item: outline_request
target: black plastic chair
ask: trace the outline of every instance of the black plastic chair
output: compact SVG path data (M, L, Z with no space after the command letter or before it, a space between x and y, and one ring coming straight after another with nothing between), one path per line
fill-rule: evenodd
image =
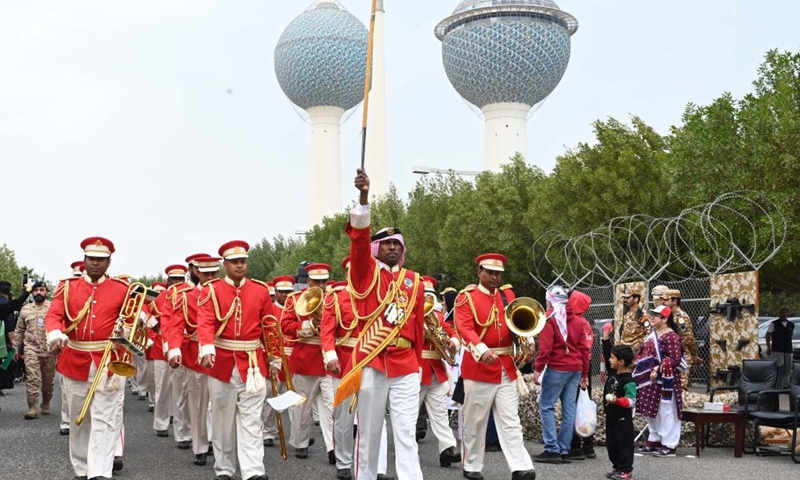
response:
M744 434L746 440L748 415L751 411L760 410L766 412L778 410L778 395L760 397L757 393L768 390L775 390L780 377L776 360L772 359L764 360L744 360L738 386L724 386L711 388L709 401L713 402L716 393L726 391L738 391L738 405L731 410L743 412L744 417ZM704 442L707 446L709 435L709 429L707 425L704 435Z
M759 398L766 395L778 397L781 395L788 395L789 399L789 410L763 411L758 408L759 402L755 411L750 411L745 415L755 420L756 432L760 425L793 430L792 445L796 445L797 439L798 417L800 414L800 362L793 363L793 372L790 378L789 389L780 389L764 390L758 393ZM795 454L795 448L791 448L791 457L795 463L800 463L800 459ZM754 443L753 447L758 454L759 449Z

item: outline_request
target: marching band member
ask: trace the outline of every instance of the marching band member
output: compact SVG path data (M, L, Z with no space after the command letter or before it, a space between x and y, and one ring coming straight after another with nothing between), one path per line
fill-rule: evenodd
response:
M209 435L207 422L209 399L207 369L200 365L197 333L198 311L198 301L201 289L204 283L216 278L219 268L220 258L199 252L184 259L188 266L189 279L172 287L169 291L164 311L165 340L169 365L173 369L170 375L183 371L182 389L179 394L182 398L179 402L173 401L174 406L185 405L186 409L183 418L195 457L193 463L198 466L205 466L209 448ZM177 441L178 431L173 422L173 428ZM175 391L173 382L173 396Z
M266 394L267 362L263 347L264 330L262 324L268 317L275 317L275 309L265 283L246 278L249 245L241 240L225 243L219 250L227 276L223 279L214 279L205 284L199 297L197 326L201 363L209 369L208 387L212 409L212 441L215 459L214 470L218 480L230 480L237 470L237 459L243 480L267 480L263 459L264 454L261 431L261 415ZM278 352L270 352L271 358L278 356ZM272 327L277 328L273 320Z
M265 447L271 447L275 445L275 440L278 439L278 429L275 412L268 402L265 402L262 418L263 426L263 443ZM294 277L290 276L279 276L274 279L272 283L274 287L274 295L276 311L282 312L287 298L290 293L294 291L295 281ZM279 393L285 391L285 380L284 371L282 370L278 373L276 386ZM284 346L284 353L287 359L291 358L292 346ZM291 423L294 424L294 415L295 409L293 408L288 411ZM267 394L267 398L272 398L272 389L268 387Z
M439 459L441 467L447 467L454 463L461 463L461 455L456 449L457 443L449 424L448 412L446 403L451 383L441 354L429 336L435 333L426 326L427 336L422 354L422 368L420 398L420 407L425 404L432 431L439 442ZM444 316L440 309L435 309L428 314L434 316L438 325L446 335L447 344L442 345L453 357L460 346L460 342L454 329L444 321ZM432 277L426 276L422 278L426 295L432 295L435 299L437 281Z
M67 397L67 391L65 381L64 382L65 377L58 372L59 385L61 394L61 407L60 411L61 415L60 428L60 435L69 435L70 429L70 422L69 403ZM72 277L77 278L84 276L84 261L80 260L71 263L70 267L72 270ZM55 360L58 362L58 358Z
M380 439L387 403L391 403L391 411L396 460L396 470L400 480L422 478L415 433L415 427L419 409L420 369L423 344L423 291L418 273L403 269L406 251L400 230L387 227L370 238L369 177L360 168L354 182L360 193L359 205L351 211L346 230L351 240L351 266L348 277L354 315L361 322L361 330L352 357L352 367L343 378L337 390L335 402L337 406L356 393L358 397L358 446L356 452L356 480L371 480L377 477Z
M148 332L153 345L146 351L151 365L148 381L149 385L148 390L152 404L149 410L154 413L153 426L157 436L168 437L167 430L169 425L171 398L168 361L164 353L163 322L163 314L167 300L167 288L171 285L160 282L154 282L151 287L154 291L160 291L159 296L150 304L150 312L151 316L148 322ZM178 280L170 278L167 280L173 284Z
M56 354L61 353L57 370L64 375L70 414L70 424L74 423L83 406L93 379L126 298L127 287L123 282L109 278L106 274L111 262L110 258L115 250L112 241L101 237L89 237L80 244L85 256L85 275L62 281L55 292L45 319L48 336L49 348ZM70 438L70 459L77 479L82 480L89 478L111 478L115 452L117 417L122 413L116 406L120 391L124 392L124 382L110 374L96 391L87 415L81 425L71 427Z
M518 410L519 406L519 391L516 383L517 371L512 353L514 340L505 316L505 304L515 300L511 289L499 289L507 258L500 254L486 254L477 257L479 285L465 288L457 297L455 307L455 320L458 332L468 347L461 366L461 375L464 382L463 427L463 477L473 480L484 479L481 473L484 463L484 451L487 425L490 409L493 413L500 444L512 474L512 480L534 480L535 474L531 458L524 445Z
M295 458L308 459L308 449L311 431L312 417L312 405L317 403L320 413L320 422L324 441L328 454L329 464L335 464L333 441L332 410L333 397L332 382L325 373L319 330L322 311L322 306L311 316L302 316L296 311L297 303L304 291L288 296L280 321L282 330L286 336L297 338L289 361L293 384L296 392L305 397L306 401L296 407L292 425L290 443L295 449ZM317 263L306 266L309 288L317 287L322 289L324 298L325 285L330 275L331 265ZM324 398L323 393L324 388L329 392L329 399Z

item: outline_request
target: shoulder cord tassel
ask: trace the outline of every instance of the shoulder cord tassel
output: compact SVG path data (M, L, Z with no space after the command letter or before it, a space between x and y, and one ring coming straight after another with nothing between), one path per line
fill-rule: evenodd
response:
M516 372L517 377L516 378L517 386L520 396L524 397L529 395L530 391L525 382L522 374L518 368Z

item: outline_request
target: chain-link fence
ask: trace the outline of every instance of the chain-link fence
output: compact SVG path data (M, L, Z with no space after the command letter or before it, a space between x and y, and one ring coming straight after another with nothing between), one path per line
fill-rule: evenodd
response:
M642 308L648 308L653 306L649 293L656 285L665 285L670 289L675 289L682 292L681 307L691 318L699 356L703 364L692 366L690 374L690 386L697 388L707 388L709 379L709 358L710 322L709 318L710 308L710 278L692 278L679 281L664 281L654 280L649 283L647 292L642 296ZM615 322L617 302L615 285L600 287L576 288L592 298L592 303L585 316L595 330L595 338L592 351L591 370L593 384L598 385L603 379L604 365L602 361L602 332L604 323Z

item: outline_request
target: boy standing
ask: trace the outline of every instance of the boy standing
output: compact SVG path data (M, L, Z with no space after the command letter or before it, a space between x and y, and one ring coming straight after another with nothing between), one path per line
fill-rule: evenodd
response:
M606 361L606 370L609 375L604 387L604 405L606 416L606 442L609 458L612 463L613 471L608 473L605 477L615 480L630 480L632 475L634 452L634 439L633 412L636 396L636 385L629 370L634 357L633 349L629 346L620 344L612 347L609 339L611 328L604 328L603 341L603 350ZM610 323L605 327L611 327Z

